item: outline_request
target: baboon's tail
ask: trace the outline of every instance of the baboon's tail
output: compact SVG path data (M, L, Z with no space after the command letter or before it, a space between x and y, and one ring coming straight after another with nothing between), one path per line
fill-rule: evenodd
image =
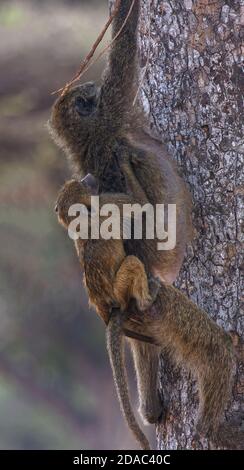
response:
M107 327L107 347L117 393L121 409L124 416L130 429L143 450L150 450L150 446L146 437L140 428L136 420L131 406L128 388L128 380L125 363L124 352L124 335L122 329L122 315L123 315L119 309L114 309Z

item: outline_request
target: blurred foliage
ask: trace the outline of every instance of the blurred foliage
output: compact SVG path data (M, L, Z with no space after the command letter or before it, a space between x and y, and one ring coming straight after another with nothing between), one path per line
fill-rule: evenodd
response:
M0 1L0 117L1 121L0 136L1 143L0 170L0 412L0 449L88 448L95 449L129 447L130 443L114 394L112 379L104 344L104 327L94 312L88 308L86 295L82 286L82 277L73 244L63 229L58 225L53 208L58 189L70 174L64 156L51 141L46 128L46 124L54 98L50 93L70 79L103 25L107 14L107 1L31 1ZM87 80L99 78L103 65L101 61L86 75Z

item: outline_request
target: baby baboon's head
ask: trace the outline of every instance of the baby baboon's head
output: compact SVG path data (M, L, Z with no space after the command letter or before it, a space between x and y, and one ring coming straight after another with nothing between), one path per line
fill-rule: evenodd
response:
M82 217L82 207L83 205L86 214L91 212L91 196L97 195L98 191L98 184L96 179L93 175L89 174L84 178L80 181L73 179L66 182L60 191L56 202L55 209L58 215L59 222L67 228L70 223L74 217L74 213L71 215L69 215L69 211L71 207L77 204L82 205L79 209L80 214Z

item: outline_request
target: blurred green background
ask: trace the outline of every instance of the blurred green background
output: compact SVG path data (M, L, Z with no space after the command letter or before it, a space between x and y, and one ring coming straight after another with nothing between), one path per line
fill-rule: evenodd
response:
M66 232L58 225L53 209L58 189L70 174L64 155L51 141L46 126L54 98L50 93L61 86L72 77L97 36L107 16L107 0L47 1L0 1L0 237L0 449L114 449L133 448L133 442L121 416L115 395L110 368L107 357L104 338L104 326L93 311L88 308L86 295L82 286L82 278L72 241L68 239ZM84 78L89 80L99 78L104 64L100 61Z

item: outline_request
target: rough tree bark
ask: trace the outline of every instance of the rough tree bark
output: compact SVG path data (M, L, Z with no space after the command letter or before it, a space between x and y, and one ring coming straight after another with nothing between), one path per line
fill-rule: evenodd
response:
M243 87L241 37L241 28L244 24L244 0L141 0L142 10L140 33L140 62L144 78L141 93L142 102L150 117L152 126L167 144L172 157L176 160L183 176L191 191L194 207L193 214L196 238L188 250L177 284L191 299L204 309L226 330L237 332L236 340L244 334L244 317L241 311L241 280L240 276L241 256L241 221L243 206L243 155L244 151L242 91ZM196 387L188 373L175 368L164 356L161 363L160 384L162 396L169 409L166 425L157 426L158 449L209 449L211 444L205 439L198 443L194 438L194 426L198 401ZM238 362L229 415L244 418L244 353L242 361Z
M242 102L243 78L241 67L241 27L244 23L244 0L143 0L140 38L141 66L146 64L149 50L149 60L142 90L143 101L151 116L151 124L168 144L171 155L176 159L193 197L196 238L188 252L177 286L184 290L199 306L203 308L226 330L234 330L240 337L244 332L244 317L241 311L241 282L240 277L241 255L241 212L243 208L243 156L244 150L243 127L243 106ZM169 411L166 426L158 426L158 448L176 449L209 448L210 444L206 440L195 442L193 424L196 416L197 396L195 387L188 374L174 368L166 359L162 357L161 376L161 392L169 407ZM244 416L244 368L241 362L237 368L230 413ZM150 35L147 28L151 17Z

